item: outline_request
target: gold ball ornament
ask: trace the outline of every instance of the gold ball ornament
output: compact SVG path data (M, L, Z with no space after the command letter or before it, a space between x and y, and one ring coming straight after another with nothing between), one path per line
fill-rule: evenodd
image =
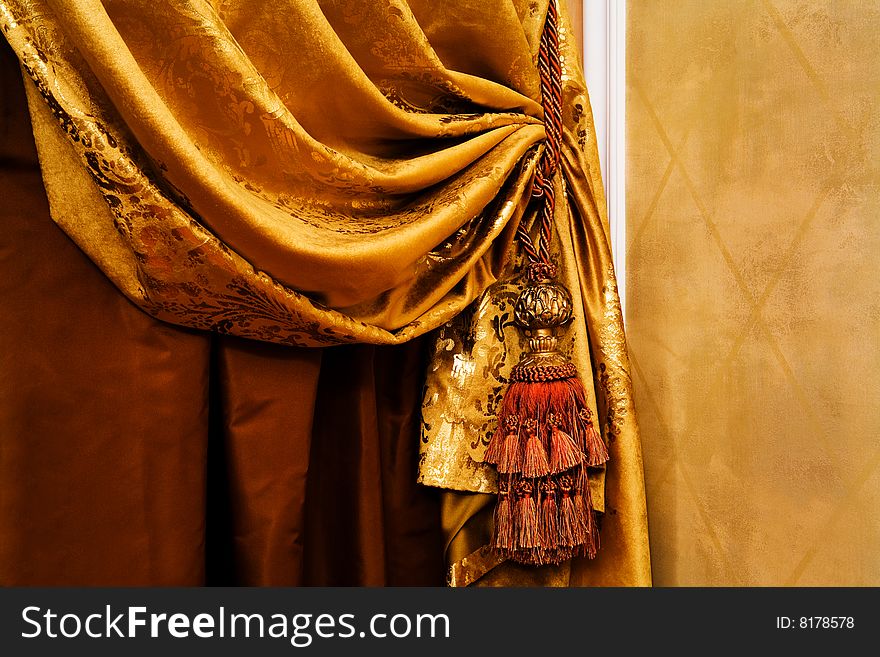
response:
M552 281L544 281L527 286L521 293L515 305L514 312L517 324L525 330L527 335L531 332L541 329L553 329L563 326L572 319L572 299L568 290L562 285Z

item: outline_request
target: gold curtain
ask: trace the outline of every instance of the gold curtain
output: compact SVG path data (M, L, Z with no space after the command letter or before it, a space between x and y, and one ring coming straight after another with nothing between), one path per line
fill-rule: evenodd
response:
M185 326L287 345L318 346L346 343L399 344L443 326L437 346L492 319L484 313L461 314L468 307L492 311L504 286L493 283L517 277L513 238L520 221L531 222L528 193L544 135L536 58L547 2L312 1L294 0L264 4L240 0L161 3L132 0L0 0L0 23L28 78L29 106L52 218L130 300L155 317ZM640 452L590 108L574 42L563 34L564 174L555 184L568 194L556 217L558 255L565 279L583 310L568 339L573 359L596 380L590 399L602 422L613 461L592 479L606 512L599 559L560 570L572 584L647 584L650 580ZM459 490L446 501L450 563L486 542L485 494L493 491L491 476L478 486L465 481L465 471L482 471L480 448L486 426L470 436L449 432L439 449L434 425L423 432L423 483ZM450 392L439 406L426 396L426 416L438 410L447 422L467 428L462 412L500 387L505 365L487 369L482 349L493 346L489 331L459 355L478 360L474 378L443 379L452 370L437 349L429 384ZM443 477L430 479L431 459L452 453L457 454ZM501 584L521 581L499 569Z

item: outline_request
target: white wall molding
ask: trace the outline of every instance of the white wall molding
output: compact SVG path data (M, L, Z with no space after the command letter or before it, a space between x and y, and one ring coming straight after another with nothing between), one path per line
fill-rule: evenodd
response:
M626 298L626 189L625 185L626 159L625 103L626 99L626 0L584 0L584 69L595 122L601 167L607 200L613 256L624 318Z

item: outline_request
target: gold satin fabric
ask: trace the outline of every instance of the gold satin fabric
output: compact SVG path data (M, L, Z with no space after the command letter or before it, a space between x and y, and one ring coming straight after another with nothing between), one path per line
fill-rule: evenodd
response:
M128 298L156 318L191 327L289 345L320 346L352 342L399 344L451 322L475 300L496 294L495 282L520 275L512 250L517 223L531 220L528 192L544 135L536 59L547 1L497 0L489 2L369 1L326 2L290 0L264 4L242 0L162 3L133 0L0 0L0 23L28 78L29 105L52 217ZM601 557L553 571L556 583L642 585L651 582L641 458L591 113L571 29L563 16L564 144L557 188L567 194L556 219L562 276L584 308L570 334L571 355L588 383L613 461L591 479L604 515ZM455 460L443 478L426 479L431 462L422 459L423 483L464 491L461 498L493 490L492 483L463 484L461 466L479 469L485 425L464 451L458 435L449 448L471 460ZM486 513L464 514L448 528L448 555L462 551L456 543L486 544ZM497 390L498 381L483 376L468 387L473 399ZM525 581L502 574L513 567L503 563L492 575L500 584ZM444 413L455 422L456 406Z
M545 12L524 2L463 3L455 7L429 2L194 2L5 0L0 5L5 34L32 80L30 103L53 217L129 298L155 316L177 323L269 341L301 345L404 342L450 319L497 278L523 204L535 159L522 157L543 138L537 71L533 63Z

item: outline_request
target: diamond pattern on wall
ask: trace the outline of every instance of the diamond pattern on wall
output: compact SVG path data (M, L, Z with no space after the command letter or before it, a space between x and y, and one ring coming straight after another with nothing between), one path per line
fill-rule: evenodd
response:
M685 0L671 4L657 0L632 0L628 3L627 80L628 333L644 448L655 584L664 585L880 585L880 490L880 280L876 266L880 245L880 62L880 5L873 3L782 0Z

